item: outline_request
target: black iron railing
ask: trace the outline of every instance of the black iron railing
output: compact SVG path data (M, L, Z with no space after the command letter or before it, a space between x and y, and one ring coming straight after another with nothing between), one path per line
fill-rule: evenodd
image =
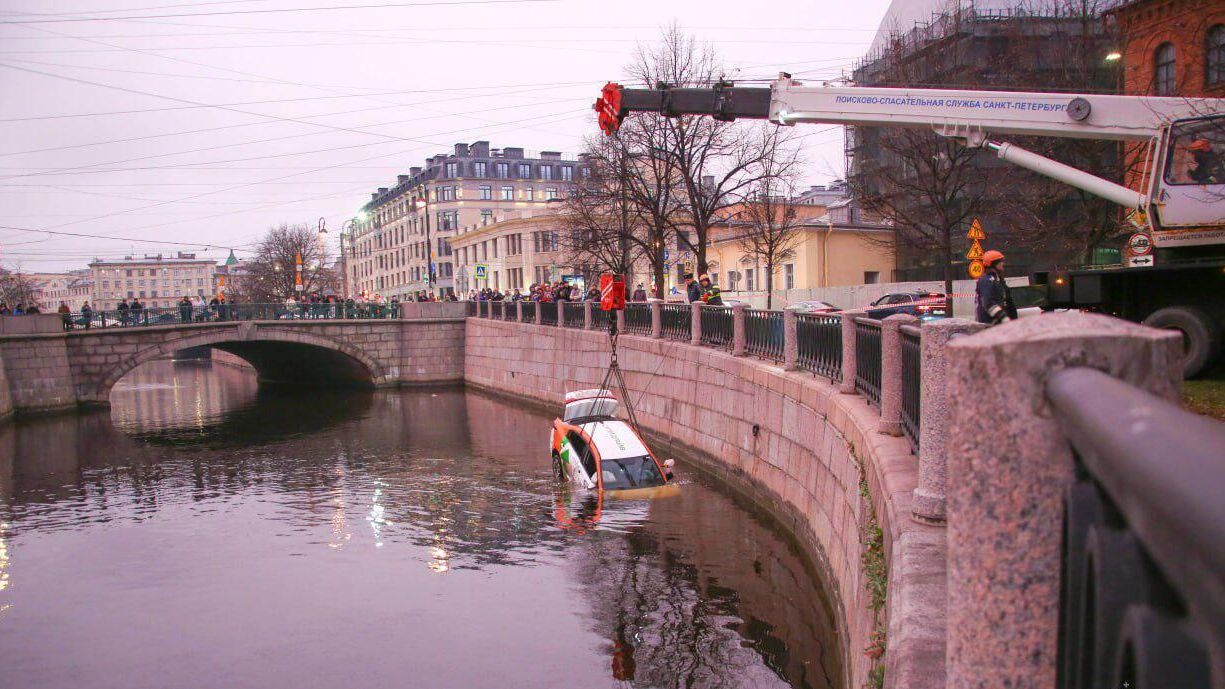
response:
M610 318L614 317L615 311L606 311L601 308L599 302L592 303L592 326L594 330L607 331L609 327Z
M733 325L732 309L728 307L719 307L703 306L700 313L701 323L701 344L708 346L726 349L731 349L733 342Z
M666 304L661 304L661 332L664 338L669 339L687 341L691 339L692 316L689 304Z
M626 304L625 313L625 330L629 333L639 335L651 335L651 315L650 304L638 302Z
M491 314L491 318L504 320L504 316L506 307L506 301L496 301L491 303L493 303L494 307Z
M64 318L67 329L165 326L225 321L368 319L399 319L399 304L354 304L326 303L284 304L227 303L210 306L147 308L135 310L111 310L69 314Z
M480 306L480 302L476 301L467 301L466 304L466 312L468 316L478 316L478 310Z
M879 407L881 391L881 332L880 321L860 317L854 319L856 340L856 368L855 389L874 405Z
M563 302L563 326L571 328L584 328L586 324L585 313L585 305L581 302Z
M1178 687L1182 689L1212 688L1212 667L1225 667L1225 659L1211 656L1225 649L1225 504L1224 424L1200 417L1097 370L1071 367L1050 376L1046 389L1052 412L1075 454L1075 480L1065 493L1057 688L1070 689L1105 687Z
M798 362L800 368L828 378L832 381L841 381L842 351L841 318L808 314L796 314Z
M919 446L921 381L922 372L921 359L921 329L917 326L902 325L900 329L902 388L901 422L903 433L910 443L912 451L917 455Z
M541 324L548 325L556 326L558 322L558 305L556 302L544 303L538 303L541 315Z
M522 321L526 323L535 323L537 310L540 305L538 302L530 301L521 301L522 311Z
M517 320L518 308L518 302L512 301L503 302L504 306L501 316L503 320L512 321Z
M784 334L783 313L779 311L772 311L753 309L745 309L745 343L747 352L759 357L776 361L782 361L784 354Z

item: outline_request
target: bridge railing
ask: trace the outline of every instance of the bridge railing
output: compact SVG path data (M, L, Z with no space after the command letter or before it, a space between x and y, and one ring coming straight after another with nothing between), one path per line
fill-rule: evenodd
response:
M569 328L576 328L581 329L586 327L586 307L584 302L562 302L562 326Z
M921 382L922 378L921 351L922 332L920 326L904 325L900 327L901 379L901 426L903 434L910 442L912 451L917 454L919 446L921 415Z
M833 382L841 381L843 347L841 331L842 326L840 317L812 314L796 314L797 367L801 369L828 378Z
M650 304L640 302L626 303L625 316L625 329L627 333L638 335L650 335L652 331L652 308Z
M733 324L732 311L731 307L705 306L700 309L700 342L704 345L718 348L731 349L733 344Z
M399 319L399 303L378 304L374 303L308 303L289 305L277 303L224 303L213 306L169 307L156 308L100 310L67 314L64 319L66 330L126 327L175 326L187 324L228 321L363 319Z
M1206 689L1212 685L1211 649L1225 654L1225 499L1224 426L1182 410L1175 405L1095 369L1071 368L1051 374L1045 388L1055 419L1074 452L1074 480L1064 495L1058 686L1067 689L1138 686L1137 678L1158 678L1163 686Z
M784 314L780 311L745 309L744 316L745 345L747 353L764 359L776 361L783 361L785 339Z
M881 370L882 359L881 340L881 322L870 318L854 318L855 334L855 346L857 354L857 365L854 389L879 408L881 401L881 387L882 383Z
M659 305L660 315L660 330L663 338L674 340L687 341L691 340L691 331L692 319L690 306L686 304L676 304L664 303Z

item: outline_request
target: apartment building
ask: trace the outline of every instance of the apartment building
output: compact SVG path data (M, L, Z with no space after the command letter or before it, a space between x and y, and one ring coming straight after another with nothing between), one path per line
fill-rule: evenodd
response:
M35 273L27 275L35 286L34 298L43 313L50 313L57 310L61 302L66 303L73 312L79 311L82 305L93 298L90 270L74 270L63 273Z
M195 254L180 252L173 256L156 255L139 257L126 257L121 260L95 260L89 264L93 283L92 307L96 310L110 310L115 308L121 300L136 298L148 308L171 307L184 295L209 299L215 292L215 262L209 259L197 258Z
M561 220L553 213L542 213L526 217L513 218L458 233L451 241L454 250L456 289L461 296L474 289L519 290L526 292L532 284L558 281L565 275L576 274L571 266L565 264L566 258L560 241L563 230Z
M560 199L583 172L583 161L550 150L532 154L522 148L491 149L488 140L455 144L453 152L427 158L423 167L411 167L407 175L399 175L395 186L378 189L341 236L346 286L351 295L359 295L406 298L420 291L441 296L464 289L457 283L455 251L452 242L459 234L483 228L505 219L530 217L544 211L551 200Z

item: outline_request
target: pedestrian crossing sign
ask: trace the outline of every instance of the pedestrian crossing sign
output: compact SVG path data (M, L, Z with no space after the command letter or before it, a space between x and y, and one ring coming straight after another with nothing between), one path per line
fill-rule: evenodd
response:
M486 279L488 275L488 266L483 264L478 264L474 266L474 277L477 279Z

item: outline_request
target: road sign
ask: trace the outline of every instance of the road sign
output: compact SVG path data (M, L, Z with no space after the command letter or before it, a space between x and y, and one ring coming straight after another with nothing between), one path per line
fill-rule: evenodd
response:
M1127 256L1127 267L1152 267L1155 263L1155 258L1150 255L1143 256Z
M981 260L974 259L968 266L968 273L971 278L976 280L981 277L984 271L984 267Z
M984 251L978 241L975 241L966 255L966 258L972 260L977 260L982 258Z
M976 217L972 222L971 227L967 234L967 238L973 240L977 241L985 239L986 235L979 221Z
M670 251L666 249L665 249L663 253L663 260L666 262L670 260Z
M1146 256L1152 252L1153 248L1152 238L1147 233L1136 233L1131 235L1127 243L1127 251L1130 256Z
M488 266L484 264L476 264L474 267L474 277L477 279L486 279L488 272Z

